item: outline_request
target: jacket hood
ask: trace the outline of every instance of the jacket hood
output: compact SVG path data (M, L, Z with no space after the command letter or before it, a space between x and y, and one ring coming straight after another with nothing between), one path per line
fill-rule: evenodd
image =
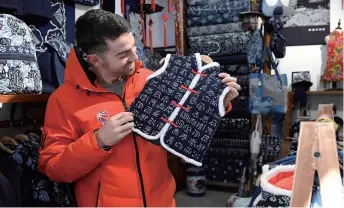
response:
M87 68L89 68L89 64L79 56L77 55L76 50L72 48L69 55L66 65L64 83L74 85L75 87L89 91L98 92L104 92L104 89L100 87L97 87L96 82L96 76L92 71ZM136 70L140 68L143 68L143 64L139 61L135 61L135 65Z

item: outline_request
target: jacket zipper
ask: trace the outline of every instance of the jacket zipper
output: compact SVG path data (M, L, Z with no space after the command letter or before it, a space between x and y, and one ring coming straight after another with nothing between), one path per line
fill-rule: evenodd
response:
M135 150L136 160L136 165L139 177L141 188L142 197L143 203L143 207L147 207L146 197L145 192L143 178L140 164L140 160L137 142L136 139L135 133L133 133L133 138ZM123 95L124 99L116 94L119 97L123 104L126 111L128 108L128 107L125 100L125 91L124 89Z
M96 203L95 207L98 207L98 203L100 191L101 184L99 181L98 185L98 189L97 194Z

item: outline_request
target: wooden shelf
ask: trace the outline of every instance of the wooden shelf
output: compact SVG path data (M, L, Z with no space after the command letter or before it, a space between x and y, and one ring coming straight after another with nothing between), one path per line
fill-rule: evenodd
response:
M47 102L49 98L50 94L16 94L12 95L0 95L0 103L20 103L37 102Z
M343 91L307 91L306 94L309 95L343 95ZM291 91L287 93L291 94L295 94L294 93L293 91Z

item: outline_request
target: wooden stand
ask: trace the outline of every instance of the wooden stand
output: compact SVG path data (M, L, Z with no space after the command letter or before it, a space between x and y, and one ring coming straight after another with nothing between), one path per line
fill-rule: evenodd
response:
M338 155L336 143L335 131L333 123L312 122L301 122L300 132L295 171L292 195L290 207L310 207L314 177L316 170L318 174L320 182L320 190L323 207L336 207L341 204L342 194L341 180L339 169ZM333 105L319 105L318 112L319 116L325 114L331 118L333 118Z

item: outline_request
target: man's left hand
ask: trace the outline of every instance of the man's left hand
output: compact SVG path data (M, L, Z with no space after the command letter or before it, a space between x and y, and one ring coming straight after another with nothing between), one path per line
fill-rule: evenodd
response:
M238 91L242 90L241 89L241 87L238 83L237 85L237 80L235 77L231 77L229 74L225 73L220 73L218 76L222 79L222 83L224 83L228 86L230 87L230 91L227 94L224 99L224 105L225 107L229 105L231 101L239 95Z

